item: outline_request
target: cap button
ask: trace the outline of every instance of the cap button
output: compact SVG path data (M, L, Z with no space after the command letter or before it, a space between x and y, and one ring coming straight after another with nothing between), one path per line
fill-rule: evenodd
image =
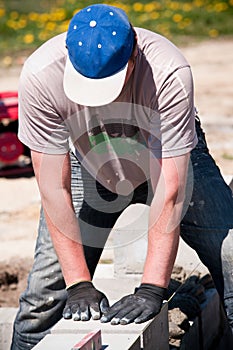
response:
M89 27L95 27L97 24L95 20L91 20L93 21L90 21L89 25L91 26Z

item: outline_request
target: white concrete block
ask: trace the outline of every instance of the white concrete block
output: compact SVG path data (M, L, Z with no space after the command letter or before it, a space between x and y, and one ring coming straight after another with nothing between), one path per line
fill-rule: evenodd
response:
M97 320L90 320L86 322L80 321L67 320L61 319L51 330L51 334L77 334L81 333L82 334L86 334L96 329L101 329L101 334L135 334L140 335L144 330L150 322L150 321L140 324L134 324L134 323L126 325L112 325L109 323L102 323Z
M85 334L52 334L47 336L32 349L34 350L71 350L73 346L85 336ZM102 334L102 348L108 350L140 350L140 338L133 334Z
M103 336L108 335L112 335L117 340L119 336L126 335L131 335L136 337L136 340L139 336L141 343L141 347L145 350L168 350L169 339L168 322L168 306L165 302L161 311L154 319L147 322L141 324L137 324L133 323L126 325L112 325L109 323L101 323L100 321L92 320L85 322L69 320L61 320L52 328L51 333L56 335L58 334L69 335L73 335L86 334L96 329L100 329ZM123 350L126 349L122 347L117 350Z

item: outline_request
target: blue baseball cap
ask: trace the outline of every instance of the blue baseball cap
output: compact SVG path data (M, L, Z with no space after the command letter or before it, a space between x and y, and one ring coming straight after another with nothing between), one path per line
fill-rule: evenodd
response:
M119 95L123 87L126 75L128 64L134 45L134 31L125 12L121 9L116 7L103 4L96 4L87 7L79 11L72 19L69 26L66 38L66 45L68 52L65 68L63 84L65 93L69 99L79 104L87 106L98 106L105 105L114 101Z

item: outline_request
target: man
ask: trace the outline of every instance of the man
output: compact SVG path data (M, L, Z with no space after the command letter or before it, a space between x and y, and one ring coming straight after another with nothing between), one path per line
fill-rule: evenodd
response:
M115 7L102 4L89 6L76 14L71 21L68 32L51 39L31 55L25 64L20 79L19 96L20 102L19 139L31 149L33 165L41 195L42 207L34 265L29 277L27 290L20 296L20 308L15 321L12 349L30 349L48 333L50 328L61 318L79 320L97 319L114 324L123 324L144 322L159 313L169 282L179 242L179 234L193 248L210 271L223 302L231 325L233 321L232 249L233 203L231 191L224 182L217 167L209 154L193 101L193 84L190 66L177 48L162 36L143 29L132 27L123 11ZM97 290L91 281L101 253L110 231L118 217L128 205L139 202L150 205L148 236L148 249L141 284L131 295L127 295L109 308L107 296Z

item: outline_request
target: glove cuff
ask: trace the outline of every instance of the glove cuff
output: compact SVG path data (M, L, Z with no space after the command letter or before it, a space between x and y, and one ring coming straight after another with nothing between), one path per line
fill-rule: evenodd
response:
M78 289L76 288L89 287L93 287L93 285L91 281L79 281L75 282L68 286L66 288L67 292L69 289L69 291L75 288Z
M146 283L142 283L137 289L136 287L135 294L140 295L141 293L144 295L146 295L158 298L160 298L162 302L163 300L164 299L166 294L167 288L160 287L153 284Z

